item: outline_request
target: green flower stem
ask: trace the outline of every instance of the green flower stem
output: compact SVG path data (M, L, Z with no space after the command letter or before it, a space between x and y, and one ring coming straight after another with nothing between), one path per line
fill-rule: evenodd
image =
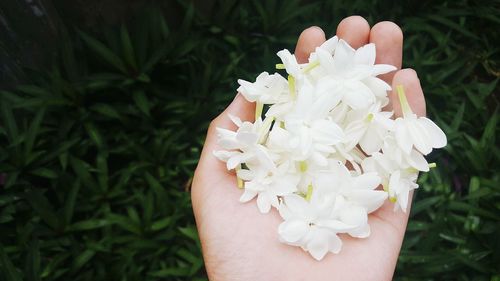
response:
M310 63L302 70L304 72L302 73L307 73L313 69L320 65L319 61L315 61Z
M307 188L307 191L305 199L309 202L312 196L313 188L312 184L309 184Z
M305 172L307 171L308 167L307 162L305 161L300 161L299 164L299 168L300 172L304 173Z
M263 109L264 104L260 102L257 101L256 103L255 116L255 120L259 119L261 116L262 115Z
M237 173L240 169L241 171L241 164L239 164L236 168L236 174L237 182L237 186L240 190L241 189L244 187L244 183L242 179L239 177L238 177Z
M292 75L288 75L288 80L289 88L292 98L295 99L296 95L295 83L295 79Z
M395 88L397 88L397 92L401 106L402 111L403 113L403 117L405 117L410 114L412 113L412 111L408 102L404 89L402 85L399 85Z
M258 143L261 144L265 142L267 134L268 133L275 118L273 117L266 117L263 122L261 127L259 131L259 136Z

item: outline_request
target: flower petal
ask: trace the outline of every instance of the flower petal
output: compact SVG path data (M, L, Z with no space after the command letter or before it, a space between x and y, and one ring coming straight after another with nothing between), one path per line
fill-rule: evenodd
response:
M370 43L361 47L356 50L354 58L354 62L360 64L371 65L369 66L374 65L376 52L375 45L374 43Z
M229 158L236 154L239 154L239 152L235 151L217 150L219 151L214 150L213 153L214 156L220 160L224 162L226 162L230 159Z
M351 108L356 109L366 108L375 102L375 96L371 91L366 85L359 81L351 81L343 83L346 93L343 97L343 101L347 103Z
M408 163L414 168L420 171L427 172L429 171L429 164L421 153L415 150L412 150L409 157L406 159L408 159Z
M316 223L317 226L327 228L335 232L344 232L353 229L353 226L345 223L341 221L337 220L327 219L329 220L318 220Z
M314 121L311 127L311 132L313 139L322 143L332 145L340 142L344 138L344 134L342 130L335 122L328 120L323 119L321 120Z
M340 213L340 220L345 223L351 225L356 226L360 226L366 224L368 219L367 215L367 211L364 208L355 206L351 206L351 207L344 208Z
M337 36L334 36L323 43L320 47L320 48L325 50L326 51L331 54L333 54L334 50L335 50L339 40Z
M321 48L317 48L316 51L316 55L319 61L321 67L326 69L325 70L329 73L333 73L335 71L334 64L334 60L332 56L331 52L328 51Z
M370 89L376 96L381 97L387 97L389 91L391 90L391 86L387 83L379 78L370 76L364 79L363 78L363 82L367 87L371 88Z
M383 143L384 136L387 134L387 131L380 127L375 124L371 124L367 129L365 133L361 139L360 138L359 144L363 151L368 155L370 155L381 150Z
M351 231L349 233L352 237L361 238L365 238L369 236L371 231L370 226L368 223Z
M257 143L258 138L259 138L258 134L251 132L238 132L236 136L236 140L241 143L247 145L247 146L250 145Z
M226 164L228 170L230 170L234 169L243 162L242 160L241 153L239 153L234 155L229 158Z
M339 253L342 247L342 242L340 238L336 235L331 235L329 241L329 251L336 254Z
M395 66L386 64L378 64L373 66L372 73L373 76L377 76L379 75L388 73L397 69Z
M340 39L336 47L334 55L334 62L333 64L335 71L340 73L347 68L351 66L352 58L354 57L355 51L347 42L341 39Z
M354 189L367 189L372 190L374 189L380 184L381 180L380 176L378 176L378 174L374 172L368 172L354 178L352 182L351 187Z
M306 214L308 210L308 204L306 200L302 197L298 195L294 194L291 194L293 195L284 196L284 201L289 211L295 214L300 215Z
M313 235L311 240L307 243L306 247L309 252L313 257L314 258L319 261L320 260L326 255L329 250L330 247L327 234L323 231L315 231L317 232Z
M413 146L413 142L408 132L406 126L406 122L401 118L399 118L395 120L395 136L397 143L402 150L407 154L410 154L412 146Z
M432 141L431 137L423 125L419 122L413 122L415 121L411 122L407 122L407 130L416 149L423 153L425 155L426 155L432 151Z
M447 140L446 136L442 130L431 120L425 117L422 117L418 119L418 120L427 131L431 137L432 141L432 147L435 148L441 148L447 145Z
M358 204L366 208L366 213L370 213L376 210L382 206L384 202L387 198L387 192L380 190L351 190L344 192L344 196L346 196L349 200Z
M306 235L310 228L307 222L302 220L294 219L290 219L292 220L287 220L281 223L278 228L278 232L280 236L280 238L287 242L292 243L296 242Z
M287 49L283 49L285 50L282 50L277 53L278 57L280 57L286 69L287 73L291 75L296 78L298 78L300 70L300 69L295 56L290 53Z
M267 213L269 212L271 208L271 204L269 196L266 192L262 192L261 194L260 192L257 198L257 204L258 208L261 213Z
M249 201L253 199L257 194L257 192L250 190L245 189L239 200L240 202L244 203Z
M399 205L403 211L404 212L406 213L408 204L409 196L409 190L407 191L402 192L398 195L397 200Z

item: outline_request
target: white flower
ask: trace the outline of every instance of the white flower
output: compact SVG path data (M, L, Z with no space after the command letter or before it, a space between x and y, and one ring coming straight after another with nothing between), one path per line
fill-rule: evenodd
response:
M288 87L287 80L277 73L271 75L267 72L263 72L255 79L257 80L253 83L240 79L238 81L240 87L236 90L241 93L248 101L253 102L257 101L263 104L270 104L286 102L290 99L290 95L288 91Z
M319 173L312 184L318 190L329 192L336 197L336 206L339 220L354 227L353 229L348 232L351 236L360 238L369 236L370 229L367 223L367 215L376 210L382 205L387 197L387 193L382 190L375 190L381 182L381 178L374 172L357 175L352 175L345 165L339 161L332 161L331 170Z
M383 154L378 152L373 154L372 156L364 159L362 165L365 173L376 172L381 178L384 189L388 191L391 202L396 203L395 208L396 210L398 206L404 211L406 211L410 191L419 187L415 182L418 175L418 170L408 164L408 161L413 161L410 156L408 156L400 152L390 153L396 151L401 151L393 142L389 153L384 152ZM412 150L413 155L420 155L415 158L421 159L425 164L420 164L429 171L429 166L419 152ZM400 155L395 158L393 157L396 155ZM402 158L401 156L406 156L406 158ZM398 160L397 157L401 157Z
M300 246L311 254L315 259L320 260L329 252L337 253L341 250L342 243L337 233L352 229L352 227L336 219L332 219L333 213L333 206L335 202L333 197L321 196L321 194L313 192L309 202L299 195L293 195L285 196L283 204L280 205L279 210L284 222L280 224L278 231L281 240L286 243L292 245Z
M446 136L442 130L432 121L425 117L418 117L411 111L402 87L398 87L398 93L404 117L396 119L395 135L398 144L405 153L409 154L413 146L424 155L429 154L433 148L440 148L446 146L447 141Z
M318 76L316 72L317 72L318 68L316 67L319 65L319 61L317 56L317 52L312 52L310 55L308 60L309 62L304 68L303 66L303 71L307 72L313 76L316 77ZM335 36L331 38L322 43L319 48L320 48L325 51L331 55L333 55L338 44L339 40L337 36Z
M346 148L350 150L359 144L363 151L365 153L369 155L380 150L383 144L384 138L389 132L394 130L394 121L390 117L392 116L392 112L380 112L381 107L380 104L376 103L371 106L369 110L354 110L350 111L347 117L347 127L345 128L346 140L347 141Z
M419 172L425 172L436 164L427 162L424 156L433 149L446 146L446 136L433 122L424 117L419 118L411 112L403 91L398 87L403 114L403 118L392 119L393 112L383 111L389 100L387 94L391 87L377 76L395 70L394 66L375 63L375 44L368 44L354 51L345 41L333 37L321 45L310 55L308 63L299 64L295 56L285 49L276 53L283 63L275 65L277 69L284 69L289 76L285 78L279 74L261 73L254 83L238 79L240 86L238 90L248 101L256 102L255 122L244 122L235 117L229 116L238 130L217 129L219 150L214 152L215 156L225 162L228 170L235 169L238 187L243 188L240 202L248 202L255 198L260 213L272 212L273 207L277 208L283 220L278 229L280 241L289 245L300 247L311 254L313 258L320 260L329 252L338 253L343 245L338 234L345 234L358 238L367 238L371 231L369 214L379 209L387 199L394 203L394 210L402 209L405 213L409 205L410 192L418 187L416 180ZM262 116L265 103L267 109Z
M293 192L297 191L297 184L300 178L300 176L296 174L279 174L273 176L247 181L244 185L244 192L240 198L240 202L247 202L257 196L257 205L261 213L268 213L272 206L277 208L279 204L278 197L292 194Z
M278 57L280 57L282 61L287 73L290 75L292 75L295 79L299 79L302 75L300 66L297 61L295 55L291 54L288 50L284 49L285 50L282 50L277 53Z
M384 138L384 143L382 148L383 154L387 156L387 159L384 161L389 161L393 163L396 163L396 167L393 169L404 168L413 168L419 171L425 172L429 171L429 164L421 153L413 149L408 154L401 149L398 145L394 136L393 135L389 135Z
M255 123L243 122L238 118L230 115L231 120L240 128L235 132L225 129L217 128L218 138L219 139L218 143L220 147L233 151L214 151L214 155L221 160L226 162L228 171L234 169L242 163L257 162L269 170L275 169L275 165L270 156L267 148L259 143L259 140L265 132L264 123L259 118Z
M287 133L289 140L286 144L290 153L296 161L312 160L319 165L327 165L326 156L330 153L335 151L334 145L341 142L344 136L342 129L328 116L329 109L321 107L321 100L316 100L311 92L300 90L297 98L288 114L282 117L282 124ZM305 86L304 89L310 89Z
M388 89L385 85L381 86L382 82L370 78L382 74L387 73L396 69L394 66L380 64L375 66L375 48L374 44L369 44L357 50L352 49L345 41L340 40L336 47L333 58L330 53L321 48L316 48L316 54L319 61L320 68L324 70L325 74L322 78L318 80L318 87L321 91L339 93L342 95L342 101L349 105L352 109L366 108L375 102L376 97L370 86L375 88L377 95L381 94L381 88Z
M396 171L391 174L388 188L391 201L398 203L395 206L395 211L399 206L405 213L408 205L409 195L410 191L419 187L415 182L417 179L418 173L414 172L415 173Z

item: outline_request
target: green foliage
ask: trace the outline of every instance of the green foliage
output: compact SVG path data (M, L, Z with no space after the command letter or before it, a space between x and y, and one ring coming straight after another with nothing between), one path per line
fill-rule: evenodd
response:
M96 34L69 26L61 28L58 54L51 69L32 72L30 82L0 94L0 177L6 177L0 192L0 280L206 280L187 188L197 162L208 122L233 98L236 78L252 79L262 69L272 71L276 62L275 52L283 48L292 49L299 32L310 25L321 25L329 35L334 34L337 22L348 15L361 14L372 23L390 19L403 27L405 35L405 66L418 70L427 100L428 112L446 132L450 143L445 150L430 156L439 166L420 178L420 183L395 277L399 280L500 280L500 203L498 128L499 33L495 30L500 20L498 6L463 0L443 3L428 0L411 2L373 1L221 1L212 1L210 8L203 11L186 2L181 2L182 22L167 22L160 10L153 7L140 12L127 24L103 28Z

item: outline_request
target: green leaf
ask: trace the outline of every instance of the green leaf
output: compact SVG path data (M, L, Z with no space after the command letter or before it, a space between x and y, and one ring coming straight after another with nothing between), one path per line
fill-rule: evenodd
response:
M108 157L101 153L97 156L96 163L96 164L98 171L97 177L101 190L106 191L107 191L109 187L108 180L108 169L107 158Z
M122 48L123 50L125 59L127 63L135 69L137 69L137 65L136 62L133 48L129 33L125 25L122 24L120 31L121 33Z
M125 65L121 59L102 43L81 31L79 33L81 37L90 48L103 59L118 70L123 73L128 73Z
M162 230L163 229L171 224L172 220L172 218L170 217L166 217L162 219L154 222L151 227L151 230L156 231Z
M133 94L133 99L136 105L141 111L142 112L148 116L150 116L150 105L148 100L144 92L142 91L135 91Z
M70 163L73 169L76 173L79 179L83 184L85 186L96 191L98 186L89 172L90 166L89 164L79 159L72 157L71 156Z
M103 115L111 118L120 119L121 117L119 113L112 107L107 104L100 103L92 106L90 109Z
M178 227L179 231L187 237L191 239L196 242L199 241L198 234L197 230L192 226L189 226L185 227Z
M51 179L56 179L58 176L58 174L54 171L44 167L40 167L31 171L30 173L34 175Z
M470 194L474 193L478 191L480 187L480 180L479 178L474 176L470 179L469 190L469 194Z
M85 127L91 139L96 145L99 149L102 149L104 146L104 141L101 134L98 130L96 126L92 123L87 123L86 122Z
M477 35L469 31L465 28L459 24L447 18L438 16L436 15L430 15L427 17L448 27L461 33L466 36L470 37L472 39L476 40L478 39Z
M160 213L166 215L167 213L167 207L164 203L164 202L168 202L169 198L164 188L157 179L147 172L145 172L144 176L149 186L153 191L155 194L157 205L160 211Z
M72 185L72 186L65 200L64 209L64 214L65 224L67 225L71 223L75 209L75 206L78 193L80 189L81 184L79 180L76 180Z
M1 243L0 246L0 276L4 275L3 276L3 280L8 281L22 281L21 275L19 271L13 264L5 252L5 248Z
M84 231L96 229L111 225L112 223L111 221L104 219L91 219L87 220L81 221L74 223L68 227L67 226L67 231Z
M25 157L29 157L27 156L32 152L35 141L35 140L40 129L41 124L43 117L45 113L45 111L43 108L39 110L38 111L33 120L27 132L26 133L25 145L24 149Z
M489 120L484 129L483 134L480 141L483 146L485 146L494 145L496 134L498 119L498 107L497 107L492 115Z
M411 215L414 216L418 214L423 211L425 211L429 209L434 207L438 202L442 201L442 197L440 196L433 196L435 197L431 197L419 200L415 202L411 209Z
M141 224L141 220L138 213L135 208L134 208L130 206L128 207L127 208L127 212L129 217L136 225L140 225Z
M23 194L24 196L38 216L40 216L45 223L55 230L59 229L60 223L59 218L56 213L52 204L48 200L42 193L41 191L37 190L30 190Z
M195 13L195 9L193 3L188 3L187 6L187 10L183 18L183 21L180 27L180 31L185 34L188 32L193 22L194 17Z
M28 248L28 254L26 258L25 269L24 273L25 272L27 279L27 280L34 281L41 281L41 260L39 243L38 239L35 238L30 244Z
M189 268L168 268L160 270L151 272L150 275L156 277L164 277L181 276L179 277L185 276L189 276L189 272L190 272Z
M11 109L7 104L7 103L2 102L0 109L1 109L3 120L2 125L6 126L7 138L9 139L10 143L19 143L18 140L19 136L18 129L16 122Z
M84 251L75 258L72 264L71 269L74 273L75 272L80 269L84 266L93 258L96 253L95 251L88 249L87 249Z
M44 98L51 96L51 94L47 89L40 87L36 85L19 85L16 89L33 97L46 97Z
M129 218L121 215L113 214L108 214L107 219L108 220L117 225L123 229L137 235L141 235L141 229L139 225L135 222Z

